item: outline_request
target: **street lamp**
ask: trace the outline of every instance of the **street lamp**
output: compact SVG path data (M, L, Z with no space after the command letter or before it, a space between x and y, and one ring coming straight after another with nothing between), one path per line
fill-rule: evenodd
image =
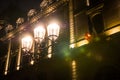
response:
M34 30L34 36L35 40L37 43L41 43L43 40L45 36L45 29L43 25L41 25L37 26Z
M38 14L37 11L35 9L31 9L28 13L27 16L28 18L27 22L24 22L24 19L21 17L17 19L16 24L16 28L12 29L14 30L12 31L11 32L12 28L9 24L9 28L7 29L6 30L7 34L10 30L11 31L7 36L5 39L7 38L9 42L8 46L8 50L5 67L5 73L3 74L7 75L8 71L9 71L11 54L13 52L15 55L15 57L17 52L17 55L16 60L17 58L16 64L17 62L16 67L16 69L19 70L21 66L21 62L23 58L21 58L25 56L30 57L30 63L33 65L35 61L39 60L41 55L40 55L45 49L45 53L47 50L47 55L43 56L44 58L48 57L46 58L51 58L53 55L53 51L54 53L53 49L54 43L57 39L59 36L60 26L56 23L51 23L47 26L40 25L35 27L31 36L29 35L30 36L25 36L22 38L21 38L21 34L22 36L26 30L31 31L29 30L33 28L34 27L30 28L27 26L32 25L33 25L41 19L45 20L45 21L49 20L45 17L49 17L51 13L53 13L57 8L61 6L66 2L68 2L68 0L60 0L57 4L56 2L53 6L53 4L49 6L43 4L46 4L45 0L44 0L42 4L41 2L41 9L44 11L40 11ZM13 46L12 41L15 37L15 39L17 38L16 35L19 35L21 39L19 39L21 40L19 44L19 48L16 48L15 52L11 49L15 48L11 46Z
M29 52L32 47L32 45L33 41L31 36L26 36L24 37L23 37L21 41L22 41L22 50L25 52Z
M59 32L60 28L58 24L54 23L50 23L52 24L49 24L47 28L48 34L49 39L53 41L54 41L58 38L59 34Z
M22 46L22 50L25 55L25 56L30 55L32 56L30 60L32 60L29 62L33 65L35 63L33 62L37 60L35 59L39 59L42 47L43 46L41 46L44 39L47 34L47 38L46 38L48 41L47 46L44 47L48 49L48 52L47 57L50 58L52 57L52 48L53 42L55 42L59 35L60 27L57 23L50 23L47 27L47 33L45 27L46 26L41 25L41 24L36 27L35 28L33 31L34 35L33 33L34 37L33 35L34 38L33 38L30 36L26 36L21 39L22 44L21 48Z

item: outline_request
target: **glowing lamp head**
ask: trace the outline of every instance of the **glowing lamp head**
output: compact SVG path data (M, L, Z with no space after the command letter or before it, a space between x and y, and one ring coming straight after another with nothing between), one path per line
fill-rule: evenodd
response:
M39 26L35 28L34 31L34 35L35 41L40 42L41 43L45 36L45 30L43 26Z
M29 36L25 36L27 37L22 38L22 47L23 51L30 51L32 47L32 43L33 43L32 37Z
M49 39L54 41L58 38L59 34L60 26L58 24L54 23L50 24L49 24L47 28L48 35Z
M30 63L32 65L34 65L34 60L31 60Z
M52 58L52 54L48 54L47 56L48 58Z

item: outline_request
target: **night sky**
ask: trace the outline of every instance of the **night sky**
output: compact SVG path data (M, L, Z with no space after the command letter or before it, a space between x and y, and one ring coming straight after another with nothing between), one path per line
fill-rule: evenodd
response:
M17 19L17 18L22 17L24 18L27 17L27 14L30 9L35 9L39 10L40 8L40 4L42 0L0 0L0 19L4 19L5 20L9 23L15 25L15 23Z
M42 0L0 0L0 13L4 10L10 6L8 5L12 5L10 4L15 5L18 7L22 10L26 11L32 8L39 8L39 5Z
M2 25L2 29L0 29L0 38L4 36L5 36L6 32L5 34L5 29L9 23L10 24L13 25L14 28L16 25L16 21L19 17L23 17L25 20L25 22L27 18L27 14L29 10L35 8L33 9L40 10L40 6L39 6L42 0L0 0L0 20L5 20L5 23L4 24L0 24L1 27ZM0 49L4 51L6 49L5 46L3 47L4 46L0 46ZM4 52L0 52L0 57L4 55ZM0 45L2 45L2 43L0 43Z
M3 26L2 24L2 29L0 29L0 39L3 35L4 37L6 33L5 32L6 25L9 24L13 25L13 27L15 27L17 18L21 17L26 18L27 18L27 14L29 10L34 8L35 9L40 10L40 6L39 6L42 0L0 0L0 20L5 20L6 22ZM3 57L6 53L6 49L7 45L6 47L7 44L5 42L1 42L0 40L0 51L1 49L0 54L0 63L3 63L1 64L0 65L0 80L2 80L4 79L1 79L1 75L3 75L3 67L4 69L3 65L4 67L3 61L4 63ZM1 27L1 23L0 25ZM4 45L5 43L6 45Z

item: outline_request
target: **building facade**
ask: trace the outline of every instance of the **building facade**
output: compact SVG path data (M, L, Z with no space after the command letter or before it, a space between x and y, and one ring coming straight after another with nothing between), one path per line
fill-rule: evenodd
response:
M7 70L9 71L8 75L2 77L8 80L13 80L11 79L20 80L26 79L31 80L84 80L119 80L120 78L120 63L119 65L120 56L119 51L120 47L119 43L120 39L120 25L119 27L120 22L120 18L119 14L120 8L119 4L120 2L119 0L109 1L111 0L57 0L59 1L54 1L49 4L48 6L44 6L43 11L35 15L31 18L29 22L31 24L25 23L24 23L18 27L20 28L15 29L3 37L0 38L2 46L3 45L8 45L9 40L12 36L12 41L11 54L9 55L13 55L9 61L9 66ZM15 50L18 50L19 46L18 33L24 29L27 31L32 29L33 24L37 22L37 21L41 21L46 23L50 20L53 18L58 20L60 25L61 25L60 36L57 41L57 43L54 48L54 57L51 59L40 59L37 64L36 64L32 66L28 65L27 59L25 56L25 58L21 63L21 68L18 72L16 69L16 65L17 61L16 62L18 52ZM5 64L7 57L1 58L6 60L0 62L3 64ZM1 73L4 72L4 68L2 68L6 66L0 65L2 66L1 71ZM43 56L43 57L47 54L45 50L41 56ZM4 52L6 53L10 50L6 51ZM23 27L23 26L27 26L28 27ZM0 48L4 50L6 49ZM16 35L18 36L13 36Z

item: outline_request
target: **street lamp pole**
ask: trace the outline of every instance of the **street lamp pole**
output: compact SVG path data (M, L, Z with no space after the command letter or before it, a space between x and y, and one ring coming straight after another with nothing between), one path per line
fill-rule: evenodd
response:
M44 47L48 49L48 53L47 57L50 58L52 57L52 51L53 41L54 43L59 36L60 26L56 23L50 23L47 27L47 33L45 30L44 26L40 26L42 25L37 26L34 30L34 36L33 37L35 38L29 37L31 36L26 36L21 39L22 40L22 44L21 48L22 46L22 50L25 56L26 55L31 55L32 57L31 56L32 65L34 61L37 61L34 59L39 59L40 57L42 46L41 46L43 41L45 37L45 35L47 35L47 38L46 38L48 41L49 42L45 44L49 44L48 45ZM45 34L46 32L47 34Z

